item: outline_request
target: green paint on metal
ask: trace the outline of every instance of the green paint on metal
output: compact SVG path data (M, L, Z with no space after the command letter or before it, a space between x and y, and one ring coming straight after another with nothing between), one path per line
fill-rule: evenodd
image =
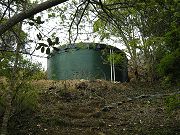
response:
M111 72L110 66L106 61L105 63L102 57L102 51L101 51L94 49L87 49L83 48L85 49L69 49L66 51L53 52L52 56L48 59L48 79L59 80L78 79L86 79L90 80L95 79L101 79L110 80ZM122 69L118 68L115 68L116 74L116 81L120 81L123 82L127 80L127 67L126 67Z

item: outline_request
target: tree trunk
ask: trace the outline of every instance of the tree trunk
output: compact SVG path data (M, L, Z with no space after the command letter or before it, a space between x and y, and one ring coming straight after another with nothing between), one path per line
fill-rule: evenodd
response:
M21 45L19 44L17 44L16 52L15 61L12 73L12 75L9 81L11 83L8 85L11 85L7 88L8 92L7 90L6 102L6 106L3 118L2 126L1 131L1 135L7 135L8 122L10 118L12 107L12 101L13 91L15 90L15 86L17 79L18 70L17 69L19 58L19 52Z
M15 60L11 75L9 82L9 87L7 86L8 87L7 90L6 102L6 106L3 118L2 126L1 131L1 135L7 135L8 131L7 133L8 126L8 122L10 118L10 116L12 112L12 101L13 93L15 90L16 85L18 78L17 80L18 76L18 70L19 54L20 56L19 52L21 48L22 44L19 38L20 37L20 33L22 29L22 23L19 23L19 31L15 34L17 39L17 43L15 55Z

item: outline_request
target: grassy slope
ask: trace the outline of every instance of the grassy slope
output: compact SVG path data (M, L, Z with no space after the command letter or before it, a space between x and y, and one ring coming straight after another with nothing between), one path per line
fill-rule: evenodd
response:
M98 81L87 81L83 82L77 81L58 82L48 81L43 81L33 82L40 95L37 108L33 111L25 111L17 114L12 117L9 127L10 135L59 135L132 135L174 135L180 133L180 109L167 113L165 106L166 95L156 96L152 96L159 93L172 93L173 89L164 89L157 85L153 85L153 86L145 84L137 85L135 83L129 84L113 84L109 82L97 80ZM145 96L143 95L153 95L151 96Z

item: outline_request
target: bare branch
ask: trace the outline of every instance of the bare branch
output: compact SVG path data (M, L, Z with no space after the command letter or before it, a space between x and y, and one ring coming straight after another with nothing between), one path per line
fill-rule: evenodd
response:
M47 1L40 4L38 4L30 9L22 12L16 15L15 15L9 19L3 24L0 25L0 35L1 35L14 26L18 23L40 12L52 7L65 2L69 0L47 0Z
M47 58L47 57L33 54L28 52L21 51L17 52L23 54L28 54L28 55L37 57L42 58ZM15 53L15 51L10 50L6 50L0 49L0 52L10 52Z
M7 11L9 10L9 14L11 10L12 11L15 11L9 6L12 4L13 0L12 1L8 1L8 2L7 6L6 4L2 4L6 6L6 8L3 13L1 17L0 22L2 21L5 16Z
M86 1L84 1L79 5L78 6L75 13L74 12L74 16L73 19L71 23L68 31L69 31L69 41L71 45L71 32L72 26L75 20L75 19L77 16L79 10L79 6L80 7L86 3Z
M79 31L78 33L79 27L79 25L82 19L82 17L83 17L86 10L89 5L89 2L88 2L83 10L83 11L78 22L76 26L77 26L77 31L76 36L74 40L74 43L77 39L78 35Z

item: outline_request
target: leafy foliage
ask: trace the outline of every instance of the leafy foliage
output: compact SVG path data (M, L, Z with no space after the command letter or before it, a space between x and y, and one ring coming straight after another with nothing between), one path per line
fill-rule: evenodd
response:
M38 97L39 91L33 87L30 83L26 82L28 83L23 83L15 94L14 105L16 109L17 112L21 112L25 110L32 110L36 108L38 104Z
M180 49L177 49L175 52L165 55L161 60L158 66L158 69L159 73L167 78L168 78L169 81L178 83L180 80L180 73L179 69L180 63Z
M127 62L126 58L127 59L124 53L118 53L114 52L113 54L109 55L107 55L107 58L108 62L112 61L110 62L114 62L115 65L118 66L123 67L127 65L126 60Z
M22 54L19 59L18 71L17 75L18 73L19 78L28 80L37 79L37 80L39 79L43 79L47 78L44 76L46 76L43 70L42 69L42 68L40 63L32 63L30 60L23 58ZM0 67L0 76L4 76L8 78L12 77L11 76L11 74L13 69L13 65L15 58L15 54L11 52L1 52L0 55L1 60Z
M179 5L176 0L168 1L160 1L152 0L148 2L144 1L137 1L132 4L134 5L127 8L120 8L119 4L124 1L120 1L112 0L113 1L106 0L105 2L109 9L105 11L104 9L99 12L99 18L94 24L94 32L98 32L100 35L102 40L106 37L106 33L109 33L114 36L120 39L121 43L125 46L130 58L129 63L133 70L142 74L147 75L147 80L148 78L152 81L158 78L158 76L164 77L168 77L171 81L176 80L177 83L179 79L179 69L178 71L179 63L179 43L180 45L179 39L180 35L179 24L179 16L178 9ZM131 5L133 1L128 1L124 6Z
M167 112L172 112L174 110L179 108L180 106L180 95L176 94L178 95L175 95L167 97L165 101Z
M47 38L47 43L49 44L43 43L38 43L38 47L37 45L36 50L41 50L41 54L42 53L46 52L46 54L50 54L51 50L49 49L51 48L56 51L59 49L57 48L53 45L58 45L59 43L59 38L57 37L56 36L54 41L53 42L51 38ZM39 33L38 35L37 33L37 36L39 40L43 40L42 37L43 36Z
M12 113L21 113L22 111L29 110L33 110L37 107L39 91L32 86L33 85L27 82L24 82L16 88L16 91L13 91L13 107L15 111L15 112ZM6 99L7 89L7 85L5 88L4 84L0 83L1 92L0 93L0 115L2 114L6 107Z

